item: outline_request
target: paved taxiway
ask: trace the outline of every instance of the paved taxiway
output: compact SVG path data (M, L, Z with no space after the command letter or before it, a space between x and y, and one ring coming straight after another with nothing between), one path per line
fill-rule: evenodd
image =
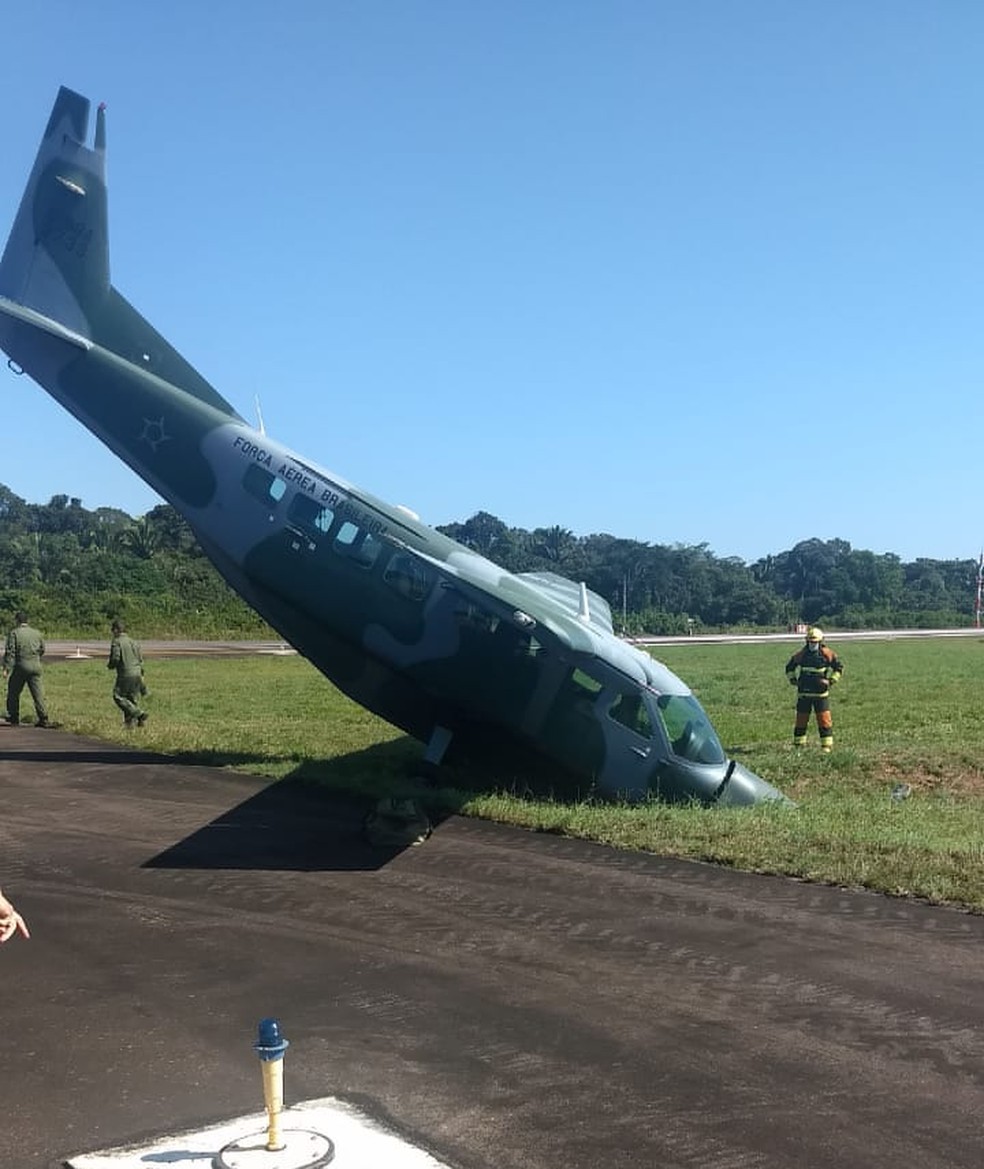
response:
M374 853L359 840L359 811L287 780L281 786L161 759L53 731L2 727L0 733L2 884L27 917L34 936L0 949L3 996L1 1167L54 1166L67 1156L233 1117L261 1107L259 1066L251 1047L258 1019L276 1014L288 1039L287 1102L330 1095L354 1100L460 1169L784 1169L796 1165L817 1169L979 1169L984 1141L984 917L867 895L650 857L459 819L443 822L424 846L399 853Z

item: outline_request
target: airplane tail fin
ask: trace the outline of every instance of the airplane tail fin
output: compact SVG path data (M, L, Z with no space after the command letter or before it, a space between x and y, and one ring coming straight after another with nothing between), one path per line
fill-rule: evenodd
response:
M105 161L104 113L100 108L96 147L90 151L85 146L90 101L62 86L51 113L0 266L0 296L31 309L90 339L92 330L87 316L106 298L109 288Z
M90 107L89 99L62 86L52 109L13 227L0 261L0 311L5 300L27 309L237 418L237 412L128 302L110 283L106 172L106 125L104 105L98 106L93 147L86 146Z

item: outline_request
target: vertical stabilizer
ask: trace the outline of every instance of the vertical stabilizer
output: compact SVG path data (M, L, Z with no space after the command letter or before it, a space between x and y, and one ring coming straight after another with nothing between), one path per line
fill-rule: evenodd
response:
M0 265L0 296L27 307L85 337L92 337L92 320L98 314L109 291L104 113L99 109L95 149L85 146L90 105L86 98L64 87L59 90Z
M17 316L2 300L27 309L148 373L190 394L233 418L240 418L234 409L110 283L106 171L106 122L104 105L98 106L93 148L86 147L90 101L63 86L59 91L0 264L0 313ZM21 351L16 338L4 347ZM32 368L18 356L24 368L33 373Z

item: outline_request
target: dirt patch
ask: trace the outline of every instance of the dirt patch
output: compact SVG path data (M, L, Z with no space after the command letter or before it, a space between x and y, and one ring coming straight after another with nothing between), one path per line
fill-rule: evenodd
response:
M889 786L904 783L920 793L945 794L984 798L984 773L979 767L960 760L952 760L941 763L922 760L896 760L883 759L877 763L873 772L873 778Z

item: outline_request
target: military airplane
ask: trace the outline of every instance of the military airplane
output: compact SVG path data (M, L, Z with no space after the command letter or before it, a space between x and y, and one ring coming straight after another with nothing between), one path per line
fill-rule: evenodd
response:
M726 754L705 712L689 688L665 666L615 635L608 603L584 585L550 573L511 573L422 523L414 512L382 501L254 428L137 312L109 280L105 106L97 109L93 145L87 146L90 100L63 86L58 94L0 264L0 343L14 372L28 374L183 515L221 575L265 620L348 696L424 743L423 763L432 771L452 759L460 746L491 744L551 764L597 793L734 806L784 798L779 791Z

